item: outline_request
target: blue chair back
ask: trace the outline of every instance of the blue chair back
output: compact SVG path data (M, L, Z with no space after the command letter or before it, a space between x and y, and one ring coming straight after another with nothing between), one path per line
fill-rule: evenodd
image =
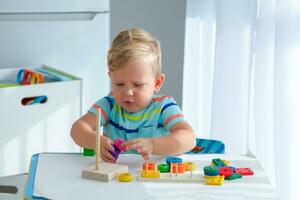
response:
M204 139L196 138L196 145L194 149L190 151L185 153L186 154L224 154L225 152L225 145L222 141L209 139Z

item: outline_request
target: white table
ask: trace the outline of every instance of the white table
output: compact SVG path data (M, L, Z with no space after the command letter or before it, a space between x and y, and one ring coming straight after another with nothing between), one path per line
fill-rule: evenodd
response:
M2 177L0 177L0 200L19 200L23 199L23 194L26 181L27 177L27 174L17 174L19 175L14 175Z
M94 164L94 157L85 157L80 154L66 154L47 153L38 155L36 170L29 173L29 181L32 180L34 184L30 192L29 183L26 188L27 196L31 192L33 196L39 196L54 199L106 199L113 200L128 199L133 200L137 199L142 200L159 199L163 200L186 199L218 199L222 200L231 199L280 199L270 183L257 159L246 156L219 154L191 155L185 155L179 156L185 161L191 161L196 163L198 172L203 174L203 167L209 165L213 158L219 158L229 160L231 166L240 167L250 167L254 172L254 176L246 176L240 179L229 181L225 180L224 186L210 186L203 183L172 183L150 182L142 182L135 179L133 182L124 183L116 180L108 183L84 179L81 178L81 171ZM131 173L136 174L141 168L143 161L141 155L125 154L119 157L118 163L128 165ZM165 162L164 157L156 156L152 156L150 160L158 162Z

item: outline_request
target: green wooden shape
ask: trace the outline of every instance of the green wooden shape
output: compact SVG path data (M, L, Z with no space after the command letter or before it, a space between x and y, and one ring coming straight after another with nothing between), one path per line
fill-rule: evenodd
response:
M170 166L167 164L158 164L158 170L162 173L168 173L170 170Z
M242 175L238 173L235 173L235 172L231 175L233 176L225 177L226 180L234 180L240 178L242 178Z
M92 149L84 148L83 155L86 156L94 156L95 155L95 151Z
M204 169L204 174L208 176L214 176L219 175L219 168L215 166L206 166L202 169Z

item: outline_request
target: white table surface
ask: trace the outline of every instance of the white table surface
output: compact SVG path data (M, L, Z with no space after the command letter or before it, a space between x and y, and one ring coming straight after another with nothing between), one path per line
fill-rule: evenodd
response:
M0 200L22 200L23 198L23 194L26 181L27 177L27 174L19 174L15 175L7 176L4 177L0 177L0 188L9 186L10 187L15 187L16 191L17 189L16 193L13 193L5 192L6 190L0 191Z
M124 183L116 180L108 183L84 179L81 178L81 171L94 164L94 157L85 157L80 154L49 154L40 154L37 166L33 192L34 196L39 196L54 199L104 199L115 200L126 199L133 200L137 199L142 200L159 199L163 200L186 199L210 199L214 200L239 199L280 199L277 195L265 174L258 160L247 156L219 154L191 155L185 155L179 156L185 161L191 161L197 163L197 171L203 174L203 167L209 165L213 158L219 158L229 160L231 166L240 167L250 167L254 172L254 176L245 176L240 179L229 181L225 180L224 185L220 186L210 186L203 183L172 183L150 182L141 182L136 179L132 182ZM141 168L143 161L141 155L125 154L119 157L117 163L128 165L130 172L136 175ZM164 157L158 156L152 156L150 160L164 163Z

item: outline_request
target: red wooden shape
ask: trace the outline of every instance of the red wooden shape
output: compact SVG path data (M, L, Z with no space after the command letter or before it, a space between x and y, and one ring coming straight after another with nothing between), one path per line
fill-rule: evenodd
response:
M227 167L222 167L220 168L219 169L219 173L220 175L224 175L226 177L232 176L233 172L233 170L231 168Z
M243 176L252 175L254 174L252 170L249 168L236 168L235 172L236 170L236 173L242 174Z

